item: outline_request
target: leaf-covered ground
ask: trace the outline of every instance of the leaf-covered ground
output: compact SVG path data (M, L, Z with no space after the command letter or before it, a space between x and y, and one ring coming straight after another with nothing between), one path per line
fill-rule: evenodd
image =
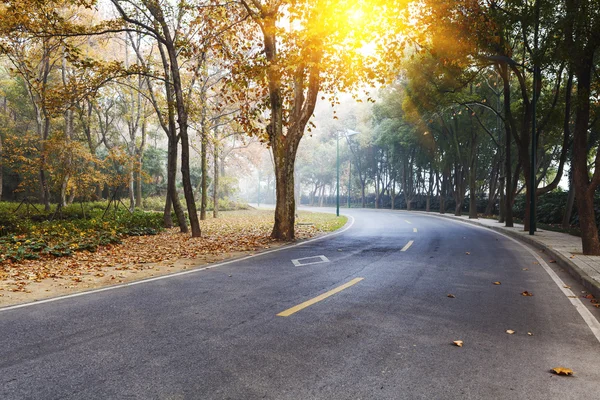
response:
M39 260L5 261L0 264L0 306L4 306L69 293L166 274L283 245L269 238L273 223L273 211L254 211L221 212L221 218L201 221L202 238L194 238L178 233L178 229L170 229L156 235L125 237L120 244L101 246L96 252L82 251L73 253L70 257L49 257ZM300 212L296 233L298 239L306 239L341 227L346 221L345 217L336 217L331 214Z

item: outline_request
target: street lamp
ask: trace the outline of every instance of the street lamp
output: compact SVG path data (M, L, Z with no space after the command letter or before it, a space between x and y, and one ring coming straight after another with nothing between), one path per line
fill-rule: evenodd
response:
M336 177L337 175L336 182L336 216L339 216L340 200L340 182L339 159L339 141L340 133L343 133L347 140L349 137L360 133L360 132L347 129L343 131L338 131L336 134ZM349 198L348 203L349 205Z

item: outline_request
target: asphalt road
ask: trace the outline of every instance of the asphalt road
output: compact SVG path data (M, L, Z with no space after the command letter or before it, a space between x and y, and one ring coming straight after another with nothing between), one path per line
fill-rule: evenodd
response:
M340 234L211 269L102 292L14 309L0 310L0 399L451 399L600 399L600 341L575 306L580 300L568 298L548 272L526 248L491 231L428 215L374 210L350 210L355 223ZM573 378L553 375L549 370L562 365L575 371ZM564 272L556 271L579 297L581 289ZM597 319L600 310L584 308ZM299 310L295 307L313 299L313 303ZM453 346L455 339L464 341L464 347ZM316 298L335 289L328 298ZM525 290L534 296L521 296Z

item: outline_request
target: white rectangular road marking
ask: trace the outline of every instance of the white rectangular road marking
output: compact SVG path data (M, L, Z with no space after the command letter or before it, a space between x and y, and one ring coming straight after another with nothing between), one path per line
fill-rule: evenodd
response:
M318 255L320 256L303 257L305 258L295 259L291 259L292 263L296 266L303 266L315 264L324 263L330 262L330 261L327 257L323 255ZM306 260L311 260L312 259L317 259L314 261L302 262Z
M400 250L403 252L407 251L411 246L411 245L415 242L411 240L412 241L410 241Z

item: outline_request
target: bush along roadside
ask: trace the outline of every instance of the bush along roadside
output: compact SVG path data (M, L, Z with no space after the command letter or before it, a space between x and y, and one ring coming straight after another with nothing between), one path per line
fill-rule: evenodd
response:
M20 218L14 215L4 216L0 221L0 263L8 261L16 262L47 257L60 257L69 256L78 251L96 251L99 246L105 246L120 243L122 238L128 236L153 235L163 230L162 214L139 212L130 213L124 209L114 213L110 211L103 220L101 213L94 213L87 219L68 219L38 222L29 218Z

